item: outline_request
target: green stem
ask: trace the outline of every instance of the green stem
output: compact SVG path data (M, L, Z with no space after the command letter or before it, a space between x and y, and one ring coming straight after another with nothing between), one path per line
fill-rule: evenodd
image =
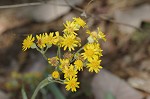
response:
M46 61L47 59L47 58L45 54L45 52L47 52L42 50L44 49L41 50L37 47L36 46L36 50L40 52ZM47 47L46 51L47 49L48 49Z
M61 53L60 46L58 46L57 56L60 58L61 58Z
M51 83L56 82L61 84L65 84L63 82L51 79L52 78L47 77L47 78L40 82L38 86L36 88L31 98L31 99L35 99L37 94L38 94L39 90Z
M26 92L25 91L25 90L23 85L21 90L23 99L28 99L27 96Z
M47 46L44 52L44 55L46 53L49 47Z
M41 52L41 51L37 46L36 49L37 51Z
M59 78L58 80L62 82L64 82L64 80L62 80Z
M46 53L41 52L41 53L45 60L47 60L48 59L46 55L44 54Z
M75 55L79 53L79 52L83 50L83 49L86 44L82 46L74 55L74 57L72 61L71 62L75 61Z
M55 97L55 99L67 99L65 97L60 90L56 85L55 83L51 83L48 87L49 88L49 92L50 90Z
M82 49L83 51L83 48L84 46L80 48L75 54L79 53Z
M36 88L31 98L31 99L35 99L37 94L39 91L41 89L50 83L51 83L47 78L45 79L39 83L39 84Z
M62 84L65 84L63 82L59 81L55 80L57 81L54 81L54 82Z

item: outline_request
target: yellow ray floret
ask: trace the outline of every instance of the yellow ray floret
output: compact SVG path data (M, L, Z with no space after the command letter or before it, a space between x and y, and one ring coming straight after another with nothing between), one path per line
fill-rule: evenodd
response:
M60 36L58 31L56 32L55 33L55 40L56 44L54 45L61 46L62 38L62 36Z
M105 34L99 29L101 28L97 28L98 30L98 38L103 39L105 42L106 40Z
M66 21L66 24L64 24L65 28L63 31L65 34L73 34L77 35L78 34L74 32L79 30L79 29L75 23L76 22Z
M45 33L45 43L49 45L56 44L57 42L56 37L54 37L54 33L53 32L48 35L49 34Z
M67 84L65 88L66 88L67 91L71 90L72 92L76 92L76 88L80 88L79 87L78 85L81 83L79 82L77 82L77 78L73 77L69 77L71 78L66 78L66 82L65 80L64 84Z
M82 61L78 59L78 60L75 61L74 64L76 68L76 69L80 71L81 70L83 70L83 62Z
M87 68L89 68L89 72L93 72L93 71L97 73L99 72L102 67L101 65L100 67L100 62L102 61L98 59L98 56L97 56L93 58L88 60L90 62L88 63L87 64Z
M84 27L86 24L86 22L79 17L80 18L73 18L76 24L77 23L79 26Z
M37 42L38 47L42 49L42 48L46 47L46 38L44 34L39 34L41 35L36 35L37 40L36 44Z
M94 41L98 42L99 39L103 39L102 40L106 41L105 34L99 29L101 28L97 28L98 32L94 31L90 32L92 31L88 30L87 31L86 33L90 35L90 36Z
M35 39L35 38L31 36L33 35L28 35L30 36L27 36L26 40L25 38L24 40L22 44L23 44L22 49L24 51L25 51L30 48L31 48L31 46L35 43L33 42Z
M60 64L59 68L63 71L64 69L70 65L70 63L69 59L60 59Z
M78 76L76 75L77 73L77 71L72 64L68 67L64 68L63 72L64 74L64 78L74 77Z
M94 43L90 43L86 45L85 46L83 50L85 51L82 53L81 54L84 58L85 59L89 60L90 59L98 55L102 55L100 47L96 44Z
M80 41L76 39L76 36L74 35L64 35L63 39L62 37L62 43L61 41L62 48L63 46L65 51L68 47L69 51L74 50L74 47L78 47L79 44L80 46Z

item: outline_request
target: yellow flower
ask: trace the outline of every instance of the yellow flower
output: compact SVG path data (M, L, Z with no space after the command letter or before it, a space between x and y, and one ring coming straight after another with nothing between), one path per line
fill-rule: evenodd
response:
M86 22L79 17L80 18L73 18L76 23L80 26L84 27L86 24Z
M90 42L94 42L94 41L98 42L98 33L95 31L92 32L89 30L88 29L86 33L90 35L88 38L89 43Z
M66 34L73 34L78 35L74 32L80 29L76 26L75 22L68 21L67 20L65 25L64 23L65 29L62 31Z
M52 36L55 34L53 32L48 35L49 34L45 33L45 43L47 43L49 45L56 44L57 43L55 38L57 37Z
M98 38L100 38L104 40L105 42L106 40L105 35L101 30L100 32L100 28L98 28Z
M85 44L84 51L84 52L80 54L83 55L84 59L88 59L88 60L100 54L98 50L100 48L97 46L94 45L96 44L90 43L86 45Z
M87 68L89 68L89 72L91 72L96 71L94 72L98 73L102 67L101 65L100 67L100 62L102 61L98 59L98 56L94 57L88 60L90 62L88 63L87 64Z
M60 64L59 68L62 69L63 72L64 68L68 67L70 64L69 59L60 59Z
M45 45L46 43L46 39L44 34L39 34L41 35L36 35L37 41L38 48L39 46L41 49L47 46Z
M74 77L78 76L76 75L77 73L77 71L72 64L68 67L65 67L63 71L64 75L64 78Z
M54 71L52 74L52 77L56 79L60 77L60 76L58 71Z
M93 43L93 44L95 48L95 50L99 53L96 55L103 56L102 53L103 50L101 48L99 43Z
M74 63L74 64L76 68L76 69L80 71L81 70L83 70L83 62L80 60L76 60Z
M92 41L92 39L97 42L98 42L99 39L103 39L105 42L106 40L104 33L101 31L100 32L100 28L98 28L98 32L94 31L90 32L92 31L88 30L87 31L86 33L90 35L88 39Z
M30 48L31 48L31 46L35 43L33 42L35 39L35 38L31 36L33 35L28 35L30 36L27 36L26 40L25 38L24 40L22 44L23 44L22 49L24 51L25 51Z
M72 92L76 92L76 88L80 88L79 87L78 85L81 83L79 82L77 82L77 78L73 77L69 77L71 78L66 78L66 82L65 80L64 84L67 84L65 88L66 88L67 91L71 90Z
M79 40L77 40L75 35L64 35L64 37L62 39L62 44L61 42L62 46L62 48L63 46L65 51L68 47L69 51L74 50L74 47L77 47L79 44L80 46L80 44Z
M56 32L55 33L56 37L55 35L55 40L56 44L55 45L61 46L62 38L62 36L60 36L58 31Z

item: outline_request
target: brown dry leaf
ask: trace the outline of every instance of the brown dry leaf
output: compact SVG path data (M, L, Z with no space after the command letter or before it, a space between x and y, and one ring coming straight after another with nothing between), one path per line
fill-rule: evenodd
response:
M106 99L104 98L105 96L108 92L112 94L114 96L115 96L116 99L143 99L143 95L139 92L131 87L124 81L111 73L106 70L102 69L104 70L100 70L102 71L94 77L92 84L92 90L95 97L95 99Z
M140 68L141 70L150 71L150 65L149 67L150 63L150 59L145 59L147 60L143 60L141 63Z
M128 83L133 87L144 91L148 93L150 93L150 79L146 79L138 77L133 77L128 79Z
M138 49L140 50L136 52L133 54L133 61L136 62L137 62L145 58L146 58L147 55L146 54L144 51L145 51L145 48L140 48L142 49Z

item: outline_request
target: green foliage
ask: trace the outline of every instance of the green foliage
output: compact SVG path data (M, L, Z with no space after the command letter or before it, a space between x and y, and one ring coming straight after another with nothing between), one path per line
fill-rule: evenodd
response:
M26 92L25 91L24 87L23 86L21 91L22 93L22 98L24 99L28 99L27 96Z

